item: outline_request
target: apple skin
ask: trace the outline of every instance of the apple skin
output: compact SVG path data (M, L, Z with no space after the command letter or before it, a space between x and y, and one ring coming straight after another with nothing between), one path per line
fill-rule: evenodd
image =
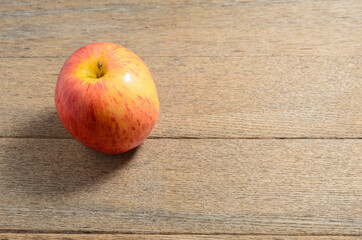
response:
M159 112L159 102L155 85L149 70L143 61L135 54L129 50L113 43L101 42L87 45L74 52L65 62L58 77L55 93L55 101L57 112L62 123L72 136L91 149L108 154L117 154L125 152L140 145L149 135L157 120Z

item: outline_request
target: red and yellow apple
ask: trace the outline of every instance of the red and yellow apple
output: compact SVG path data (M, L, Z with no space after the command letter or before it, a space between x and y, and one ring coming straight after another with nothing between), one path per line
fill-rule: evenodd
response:
M88 147L97 151L109 154L118 154L129 150L141 144L149 135L157 120L159 112L159 103L155 85L152 77L146 65L136 54L125 48L112 43L101 42L87 45L74 52L65 62L58 77L55 93L55 101L58 114L63 125L74 137Z

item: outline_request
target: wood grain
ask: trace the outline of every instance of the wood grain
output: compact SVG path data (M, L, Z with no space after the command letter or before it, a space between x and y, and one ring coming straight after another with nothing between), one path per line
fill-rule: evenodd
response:
M195 138L342 138L362 138L362 72L361 63L362 57L253 57L207 57L203 58L187 57L144 57L155 79L161 104L160 118L150 137ZM0 114L0 136L13 137L32 137L67 138L71 137L60 123L54 105L54 90L58 72L66 58L17 58L15 59L2 59L0 70L4 75L0 84Z
M219 239L251 240L316 240L356 240L362 238L358 236L275 236L261 235L257 236L253 235L158 235L136 234L31 234L9 233L0 233L0 239L4 240L21 239L33 240L54 239L70 240L77 239L82 239L86 240L95 239L102 239L113 240L117 239L132 240L168 240L177 239L175 240L184 239L200 239L202 240Z
M154 1L127 1L123 4L107 0L87 1L83 0L76 3L61 1L53 6L53 3L25 3L9 1L2 4L0 15L0 53L0 57L59 56L68 56L76 49L88 43L100 41L112 41L127 47L144 57L149 56L235 56L256 55L260 56L291 55L312 55L345 56L360 55L362 50L361 38L362 32L362 1L224 1L220 2L196 1L169 1L161 4Z
M50 1L18 1L2 0L0 4L0 206L0 239L268 239L322 240L362 239L362 66L362 1L338 0L331 1L271 0L244 1L188 0L140 0ZM115 42L132 50L145 60L155 79L161 103L160 119L149 139L140 147L123 155L107 156L87 149L68 134L59 122L54 105L54 88L59 70L68 56L81 46L98 41Z
M301 140L201 139L157 139L149 140L137 149L124 155L109 156L100 154L86 148L73 139L12 139L2 138L0 142L0 231L30 230L35 231L74 231L126 233L249 234L359 235L362 229L362 168L361 164L362 140Z

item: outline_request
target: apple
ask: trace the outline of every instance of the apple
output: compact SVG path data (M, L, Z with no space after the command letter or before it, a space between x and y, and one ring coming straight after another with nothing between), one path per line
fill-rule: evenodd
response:
M114 43L99 42L87 45L79 49L70 56L63 65L58 77L55 92L55 101L57 112L62 123L72 136L91 149L108 154L117 154L125 152L140 145L149 135L157 120L159 112L159 101L155 85L149 70L143 61L135 54L129 50Z

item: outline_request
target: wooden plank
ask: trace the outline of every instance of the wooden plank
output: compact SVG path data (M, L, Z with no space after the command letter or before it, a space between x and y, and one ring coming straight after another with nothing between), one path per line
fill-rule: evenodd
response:
M57 12L84 11L99 11L104 9L113 8L119 8L119 10L127 11L134 11L140 8L149 7L169 6L175 4L175 1L169 1L171 0L161 2L156 0L139 0L135 1L129 0L125 0L121 3L116 0L103 1L105 0L93 1L59 1L53 2L39 1L27 2L21 1L3 0L1 3L1 9L3 14L15 16L17 15L38 14L53 14ZM185 1L178 1L176 2L182 5L201 4L204 2L197 0L193 0L192 3Z
M139 148L124 155L110 156L97 153L84 147L73 139L13 139L1 138L0 143L0 232L11 231L53 232L51 231L124 233L231 234L362 235L362 163L361 158L362 140L329 140L219 139L150 139Z
M169 0L165 1L151 0L125 0L120 3L118 0L110 0L106 1L102 0L97 1L93 0L89 1L73 1L61 0L54 2L38 1L30 2L6 0L1 1L1 8L3 14L15 16L16 15L39 14L52 14L59 11L63 12L78 11L101 11L110 8L119 8L120 11L135 11L141 8L150 8L178 6L188 7L194 5L202 5L213 4L211 5L220 4L241 4L236 1L225 1L221 2L217 0L191 0L193 1L185 0ZM254 1L259 4L264 1ZM242 4L248 4L246 1Z
M61 2L54 7L49 3L27 5L19 2L0 6L0 53L1 57L28 56L68 56L76 49L88 43L99 41L109 41L119 43L138 53L141 57L150 56L227 56L266 55L270 56L281 55L316 55L343 56L360 55L362 48L360 37L362 33L362 1L354 1L242 1L238 2L232 1L215 2L202 1L186 4L173 1L161 4L147 1L128 2L121 4L109 0L83 1L72 4Z
M117 239L132 240L161 240L184 239L200 239L204 240L215 239L224 239L247 240L307 240L354 240L361 239L361 236L287 236L249 235L156 235L134 234L38 234L6 233L0 233L0 239L4 240L21 239L35 240L52 239L61 239L65 240L82 239L86 240L91 239L102 239L113 240Z
M150 137L197 138L346 138L362 138L362 132L362 72L361 63L362 57L294 57L290 56L258 57L196 57L148 57L144 59L148 65L155 79L161 104L160 118ZM58 119L54 104L54 91L58 73L66 58L16 58L14 59L2 59L0 70L3 75L0 84L0 136L15 137L71 138Z

